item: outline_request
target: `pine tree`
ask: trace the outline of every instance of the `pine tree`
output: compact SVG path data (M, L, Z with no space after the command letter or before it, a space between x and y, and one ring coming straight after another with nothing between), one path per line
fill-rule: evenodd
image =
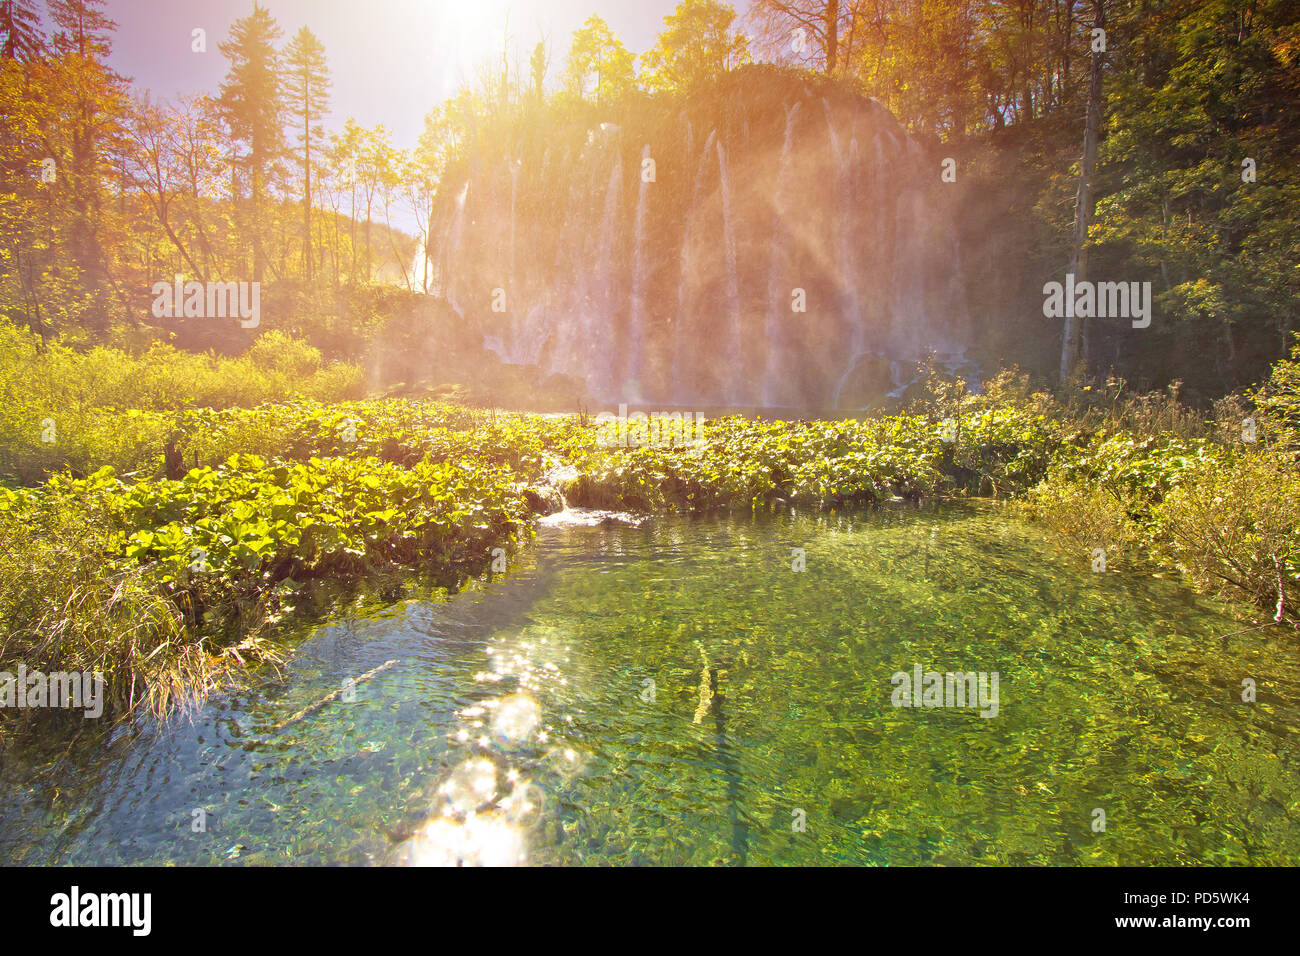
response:
M111 48L110 36L117 24L100 11L106 0L49 0L49 13L58 29L54 37L54 48L61 53L75 53L90 59L101 61L107 58Z
M279 57L274 43L281 37L281 29L266 9L255 3L253 14L234 22L229 40L220 44L221 51L230 61L231 66L220 91L219 102L233 140L244 144L246 149L243 161L248 170L251 189L253 262L254 281L261 281L265 264L262 243L263 222L262 209L263 192L273 166L283 151L283 130L282 125L283 95L277 72Z
M32 0L1 0L0 5L0 45L0 58L29 60L40 55L44 48L44 38L41 32L38 15L35 11Z
M324 131L319 122L328 110L330 81L323 45L305 25L297 33L286 51L285 64L287 68L285 91L289 109L295 118L295 126L299 129L297 140L301 148L304 183L303 201L305 274L309 280L312 276L312 145L323 141Z

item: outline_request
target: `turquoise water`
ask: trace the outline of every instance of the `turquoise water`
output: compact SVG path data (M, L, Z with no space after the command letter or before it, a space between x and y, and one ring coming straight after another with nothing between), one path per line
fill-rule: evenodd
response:
M1071 553L997 506L965 504L836 515L651 519L640 526L546 527L503 576L448 600L409 600L376 613L357 613L302 633L292 665L246 694L217 697L189 719L36 758L7 754L0 769L0 862L89 864L180 863L890 864L1294 864L1300 861L1300 649L1272 630L1246 632L1175 582L1137 573L1091 573L1090 555ZM893 707L891 675L922 670L999 673L997 716L968 707ZM385 662L396 662L288 727L290 716ZM1257 682L1258 701L1241 701L1243 678ZM801 548L807 570L791 570Z

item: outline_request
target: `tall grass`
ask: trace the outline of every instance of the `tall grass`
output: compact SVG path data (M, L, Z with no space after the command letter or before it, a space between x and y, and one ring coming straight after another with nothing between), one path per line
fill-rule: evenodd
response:
M37 507L0 511L0 657L0 669L12 672L19 661L30 671L75 671L103 676L106 696L104 714L107 720L144 710L160 717L178 710L227 678L248 660L279 660L273 646L255 640L231 651L212 648L204 637L187 632L180 608L163 593L150 569L113 562L110 557L121 544L122 530L90 497L52 490ZM36 718L46 715L20 711L16 715Z
M178 409L248 407L293 398L334 401L360 397L364 390L364 375L356 365L323 362L319 350L276 331L262 335L244 355L228 358L185 352L158 343L138 355L100 345L82 350L55 341L44 345L38 337L0 318L0 482L33 483L65 468L82 475L108 464L125 473L156 473L162 466L165 447L176 427Z

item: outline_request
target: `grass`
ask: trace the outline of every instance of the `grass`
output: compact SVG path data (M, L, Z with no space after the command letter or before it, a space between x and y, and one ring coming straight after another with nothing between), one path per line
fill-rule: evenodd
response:
M152 474L164 466L167 444L185 429L184 410L251 407L295 395L308 399L335 401L360 396L364 390L364 376L357 366L324 362L318 350L276 331L265 334L242 356L227 358L185 352L158 343L139 355L101 346L81 350L58 342L42 343L37 336L0 319L0 482L28 484L66 469L81 476L109 464L124 473Z

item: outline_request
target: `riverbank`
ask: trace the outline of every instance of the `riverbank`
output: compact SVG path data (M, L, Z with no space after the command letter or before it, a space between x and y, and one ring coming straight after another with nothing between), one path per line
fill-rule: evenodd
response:
M1295 626L1300 552L1300 476L1276 389L1261 391L1248 442L1235 406L1208 423L1171 399L1131 401L1083 391L1072 405L1030 389L1025 378L1005 373L975 396L937 375L906 413L844 421L771 421L732 416L706 422L703 439L669 420L613 438L603 422L587 415L547 416L400 400L287 403L178 413L162 446L133 456L129 475L107 466L80 477L64 471L42 483L0 489L0 618L6 623L0 671L99 672L106 681L106 714L115 718L142 708L162 715L285 655L273 637L281 624L368 590L393 588L413 574L453 591L470 577L494 574L542 516L563 506L639 512L810 509L959 496L1010 498L1077 548L1081 571L1138 565L1175 571L1238 607L1249 626ZM128 411L117 419L124 438L134 418Z

